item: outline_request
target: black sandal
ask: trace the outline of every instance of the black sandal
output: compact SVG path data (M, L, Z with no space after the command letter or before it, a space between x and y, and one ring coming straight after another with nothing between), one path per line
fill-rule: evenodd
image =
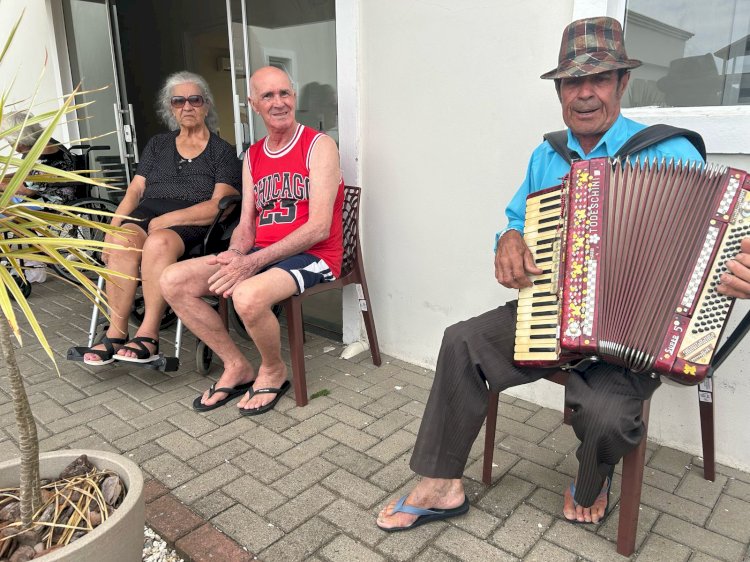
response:
M104 345L106 349L102 350L91 349L91 347L85 348L75 348L83 355L89 353L95 354L99 356L100 360L89 360L83 359L84 363L93 366L99 366L113 363L115 354L118 350L114 348L114 345L124 346L128 340L127 336L124 338L111 338L105 335L99 344L95 345Z
M136 354L136 357L131 357L120 355L114 355L114 359L122 361L137 363L149 363L159 358L159 341L150 337L136 336L126 344L133 344L138 347L131 347L128 345L124 345L119 349L124 349L132 352ZM143 343L149 343L155 346L153 355Z

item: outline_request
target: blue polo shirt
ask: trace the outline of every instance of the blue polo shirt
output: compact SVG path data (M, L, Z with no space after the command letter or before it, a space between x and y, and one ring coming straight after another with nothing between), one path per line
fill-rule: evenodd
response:
M570 171L570 165L552 147L549 142L545 141L534 150L531 156L524 181L506 208L509 229L514 229L523 233L527 195L560 184L562 177ZM585 154L579 142L569 129L567 147L587 160L599 157L613 157L629 138L647 126L619 115L612 127L605 133L591 152ZM638 157L642 160L679 160L686 162L696 161L702 163L703 159L692 143L683 137L673 137L636 153L631 155L631 159ZM495 249L500 235L508 230L506 229L495 235Z

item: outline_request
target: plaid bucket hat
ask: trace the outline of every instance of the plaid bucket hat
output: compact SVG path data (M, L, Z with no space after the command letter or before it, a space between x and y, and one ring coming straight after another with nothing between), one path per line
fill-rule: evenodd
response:
M590 75L617 69L631 69L639 66L643 63L638 60L628 58L625 50L622 27L616 19L605 17L596 17L578 20L571 23L564 30L561 43L558 67L542 75L541 79L556 79L578 77Z

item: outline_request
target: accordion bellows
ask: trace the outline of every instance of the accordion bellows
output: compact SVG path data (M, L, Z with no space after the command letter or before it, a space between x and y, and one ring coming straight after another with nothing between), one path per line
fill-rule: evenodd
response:
M554 366L591 356L637 371L662 374L684 384L699 384L705 377L734 300L715 292L720 276L726 269L726 262L738 253L741 239L750 235L750 179L745 171L717 166L699 166L670 162L620 162L602 158L575 162L561 185L528 196L524 238L543 274L532 277L533 287L519 291L515 362L521 365Z

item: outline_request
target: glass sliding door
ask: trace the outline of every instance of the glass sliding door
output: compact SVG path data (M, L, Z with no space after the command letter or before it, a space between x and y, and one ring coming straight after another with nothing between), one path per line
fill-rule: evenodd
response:
M249 78L253 71L264 66L273 66L284 69L290 76L297 93L296 117L298 122L328 134L338 143L338 122L335 0L226 0L232 56L232 65L237 135L242 134L244 147L266 135L265 127L259 118L254 119L248 105ZM306 301L305 314L306 325L335 336L341 336L341 291L326 291Z

